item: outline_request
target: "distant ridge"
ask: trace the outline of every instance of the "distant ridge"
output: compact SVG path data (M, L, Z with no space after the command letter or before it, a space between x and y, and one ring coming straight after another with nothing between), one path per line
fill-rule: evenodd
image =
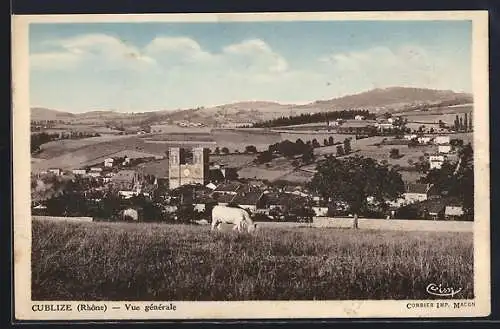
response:
M199 107L195 109L185 109L168 111L163 110L139 113L126 113L110 110L91 111L77 114L39 107L31 108L31 120L62 120L97 123L112 122L117 120L126 125L143 124L156 124L167 121L186 120L200 122L210 125L217 125L234 122L253 122L272 119L277 117L346 109L364 109L382 111L399 111L415 105L427 104L431 105L443 102L454 102L458 104L472 103L473 99L472 95L468 93L459 93L448 90L438 90L422 88L396 87L378 88L356 94L344 96L327 100L318 100L304 105L285 104L269 101L244 101L209 107Z

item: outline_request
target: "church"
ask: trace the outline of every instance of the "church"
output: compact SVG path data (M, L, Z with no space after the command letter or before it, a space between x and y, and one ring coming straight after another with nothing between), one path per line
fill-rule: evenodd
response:
M169 188L174 189L187 184L200 184L205 185L208 183L209 175L209 149L202 147L187 148L173 147L169 149Z

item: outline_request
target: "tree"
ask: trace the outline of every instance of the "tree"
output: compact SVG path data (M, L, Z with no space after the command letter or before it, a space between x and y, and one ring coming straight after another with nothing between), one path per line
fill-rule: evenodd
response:
M472 117L472 113L470 113L469 116L469 131L473 131Z
M223 154L229 154L229 149L227 147L223 147L221 151Z
M214 153L218 155L219 153L220 155L220 151L219 147L216 147L214 151Z
M458 114L457 114L455 119L454 122L454 130L457 131L459 130L460 126L460 124Z
M378 164L376 161L370 158L365 158L357 155L343 160L337 159L332 157L317 165L316 172L308 186L312 190L318 193L325 199L330 198L334 200L347 203L354 217L356 228L358 215L367 210L367 197L373 197L376 202L381 204L385 203L389 200L393 200L402 194L404 190L404 184L400 174L394 169L387 166Z
M303 143L302 139L298 138L295 143L297 144L304 145L304 141Z
M338 145L336 149L336 155L339 156L343 156L345 154L342 145Z
M331 135L328 140L329 144L330 145L334 145L334 139Z
M351 142L350 138L346 138L344 141L344 153L347 154L351 153Z
M256 161L257 163L261 164L271 162L273 158L272 153L268 150L262 152L257 156Z
M459 130L462 130L460 131L464 130L463 118L461 116L459 119Z
M469 127L468 120L468 115L466 112L464 115L464 128L463 126L464 131L466 131L467 132Z
M323 142L324 146L328 146L329 145L328 140L326 137Z
M399 158L400 156L399 149L395 148L392 148L390 151L390 158L395 159Z
M302 155L302 161L305 163L309 163L313 161L314 159L314 151L312 147L307 147L309 148L305 149Z
M245 147L245 151L248 153L257 153L257 150L255 146L253 145L249 145Z
M320 145L318 141L316 140L318 139L314 139L313 138L312 143L313 148L317 148L321 146Z

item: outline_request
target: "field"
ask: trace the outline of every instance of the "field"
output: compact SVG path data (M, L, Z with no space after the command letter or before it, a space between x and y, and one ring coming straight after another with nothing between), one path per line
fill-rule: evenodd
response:
M464 288L457 298L473 298L473 253L472 234L467 232L410 232L338 229L288 228L265 228L252 235L238 235L228 232L209 233L207 226L121 223L81 223L32 220L32 300L220 300L283 300L416 299L431 299L424 289L430 283L452 284Z

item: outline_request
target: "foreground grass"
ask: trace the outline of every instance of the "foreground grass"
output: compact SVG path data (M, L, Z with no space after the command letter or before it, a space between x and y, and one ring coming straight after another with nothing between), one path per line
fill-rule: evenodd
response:
M473 298L473 254L472 233L458 233L390 232L300 228L280 229L262 229L255 235L238 235L230 233L210 233L208 227L195 226L148 224L44 222L33 220L32 266L32 300L302 300L325 299L422 299L433 298L424 291L429 283L448 285L464 290L454 298Z

